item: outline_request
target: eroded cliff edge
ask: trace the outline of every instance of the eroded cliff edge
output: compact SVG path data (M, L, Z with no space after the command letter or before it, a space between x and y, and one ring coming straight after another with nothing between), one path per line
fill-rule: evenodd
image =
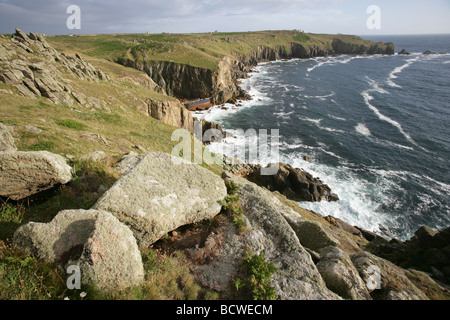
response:
M211 62L205 57L207 63L183 59L171 52L165 57L170 61L154 60L151 53L141 49L141 54L132 54L128 53L114 59L120 64L146 72L158 85L165 89L168 94L184 99L211 98L212 104L221 104L240 98L246 98L246 93L238 86L238 79L244 78L251 69L259 63L284 59L302 59L344 54L353 55L380 54L394 54L395 50L393 43L376 43L353 36L335 35L316 35L287 31L248 33L244 35L240 33L232 34L218 38L213 35L201 35L202 43L198 40L183 41L183 46L193 48L201 45L206 46L210 45L212 49L201 47L199 56L209 54ZM175 46L173 52L178 51Z

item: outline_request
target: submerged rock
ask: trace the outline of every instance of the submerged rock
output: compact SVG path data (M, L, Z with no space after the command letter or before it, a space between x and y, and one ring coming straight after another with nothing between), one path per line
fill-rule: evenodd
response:
M93 210L66 210L61 212L49 223L29 223L21 227L15 232L13 240L14 245L47 262L60 264L65 270L69 266L79 266L81 273L81 285L94 285L101 290L119 290L131 286L140 284L144 278L144 271L141 256L135 239L131 231L108 212Z
M154 152L145 156L138 164L115 183L98 201L93 208L110 212L131 228L141 246L147 246L153 243L169 232L183 225L190 224L214 217L221 211L220 201L228 194L223 180L212 172L196 164L191 163L164 153Z
M17 152L0 152L0 196L7 197L13 200L19 200L51 188L58 184L66 184L72 179L71 168L63 157L46 151L37 151L25 152L19 151Z

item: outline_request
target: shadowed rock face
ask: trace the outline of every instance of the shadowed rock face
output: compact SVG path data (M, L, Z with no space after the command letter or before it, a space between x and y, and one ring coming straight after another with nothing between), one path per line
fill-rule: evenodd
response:
M183 159L173 157L167 154L155 152L147 155L131 170L115 183L99 200L93 208L113 213L118 219L130 227L141 246L147 246L153 243L169 232L183 225L189 224L213 217L219 213L221 209L220 201L225 198L227 191L223 180L210 171L190 162L180 161L178 165L174 162Z
M213 74L211 70L191 66L177 63L160 61L156 62L142 62L129 59L119 58L117 63L145 72L157 85L164 89L167 94L188 99L205 98L210 97L212 91L213 81Z
M119 290L131 286L140 284L144 278L144 271L141 256L135 239L131 231L108 212L93 210L67 210L61 212L49 223L29 223L19 228L14 234L13 243L18 247L50 263L58 263L65 269L69 266L79 266L81 273L81 285L94 285L101 290Z
M46 151L28 152L18 152L0 152L0 196L7 197L13 200L20 200L39 192L47 190L58 184L64 184L68 182L72 179L71 168L63 157Z

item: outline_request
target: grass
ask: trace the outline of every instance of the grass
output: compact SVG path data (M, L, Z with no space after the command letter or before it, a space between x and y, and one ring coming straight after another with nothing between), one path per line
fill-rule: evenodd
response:
M70 120L70 119L68 120L59 120L55 121L55 123L61 126L72 129L80 131L86 128L86 126L74 120Z
M225 199L221 201L222 206L222 210L232 219L232 222L235 226L240 234L244 234L248 230L247 225L243 218L243 211L242 207L240 203L240 197L236 193L238 190L238 186L234 182L230 180L226 180L225 182L227 189L228 194Z
M0 240L0 300L39 300L62 299L67 295L67 290L65 283L56 266L46 263L41 262L34 258L26 255L26 254L15 249L10 245Z
M275 288L270 285L272 275L278 271L272 262L266 262L266 261L263 251L259 254L254 254L250 251L246 251L246 257L243 261L244 270L246 277L242 279L238 278L233 280L236 290L241 292L244 296L250 297L254 300L276 300L277 296Z
M141 285L114 292L105 293L98 290L94 287L83 287L78 290L69 290L66 285L67 275L55 265L40 261L21 252L4 242L0 240L0 299L5 300L60 300L64 299L77 300L172 300L217 299L218 295L211 291L206 290L196 283L187 266L183 255L179 252L168 255L152 249L144 249L141 254L144 266L145 278Z

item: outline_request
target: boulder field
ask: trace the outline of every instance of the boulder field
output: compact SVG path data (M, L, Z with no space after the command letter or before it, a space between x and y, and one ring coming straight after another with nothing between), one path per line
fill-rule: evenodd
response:
M272 275L270 282L279 300L365 300L376 299L399 300L425 300L429 297L412 277L419 272L412 269L404 269L383 258L366 251L367 241L360 232L349 233L354 229L343 222L331 224L331 217L324 218L312 212L302 216L295 203L283 196L227 171L221 177L198 165L158 152L152 152L144 155L130 155L121 160L127 162L122 177L106 192L90 210L66 210L59 212L50 223L28 223L18 228L13 237L14 245L42 260L57 264L64 270L70 266L78 266L81 272L82 285L94 285L101 290L110 291L139 285L145 277L139 249L154 245L168 233L184 226L225 215L221 210L231 191L226 189L232 182L242 213L243 228L239 229L234 223L224 223L206 236L204 242L200 241L184 250L193 275L202 286L220 293L222 297L231 297L235 294L234 279L242 277L242 262L247 252L261 254L274 265L277 271ZM429 277L422 277L427 284L440 292L449 292ZM373 285L373 270L378 271L378 281Z

